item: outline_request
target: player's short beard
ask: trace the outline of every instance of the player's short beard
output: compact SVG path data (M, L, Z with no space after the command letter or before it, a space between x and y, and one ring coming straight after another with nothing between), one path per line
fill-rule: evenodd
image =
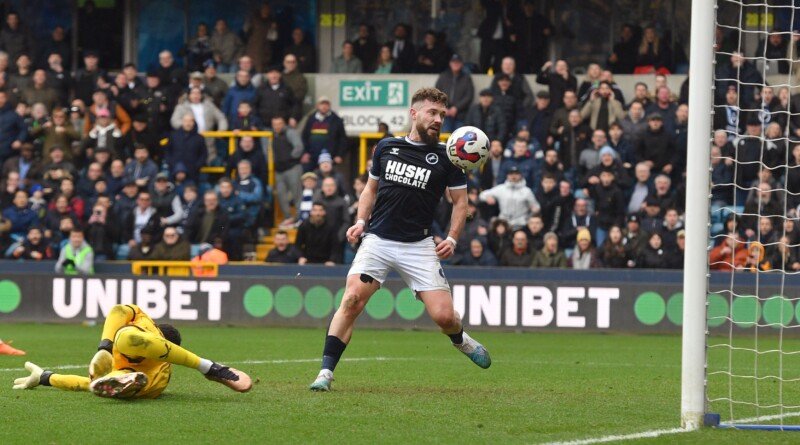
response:
M420 138L424 143L430 145L439 143L439 132L436 132L436 136L432 136L428 133L427 129L423 123L417 123L416 128L418 134L419 134Z

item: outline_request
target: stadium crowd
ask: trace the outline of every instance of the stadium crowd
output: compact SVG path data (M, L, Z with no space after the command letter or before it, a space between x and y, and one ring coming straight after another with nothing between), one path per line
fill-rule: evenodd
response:
M344 124L324 96L305 117L302 106L309 93L303 72L315 72L319 55L300 27L292 32L292 45L281 48L268 3L248 19L243 36L231 31L224 20L201 26L182 52L184 65L168 50L143 70L129 62L117 73L108 73L94 50L83 51L81 68L70 73L64 61L73 58L61 27L54 28L51 41L34 44L16 12L8 13L0 37L0 211L0 258L28 260L57 259L58 271L89 273L92 261L116 259L145 260L254 260L257 239L272 220L273 194L284 217L279 227L298 230L295 244L283 229L276 234L267 262L336 264L351 261L354 247L344 241L367 176L344 180L348 147ZM471 124L484 130L491 140L490 158L481 171L469 172L470 217L451 265L575 268L682 268L689 80L675 93L666 85L673 58L654 28L625 25L604 67L592 63L579 83L567 61L542 62L552 27L527 0L514 12L504 2L485 0L487 16L480 26L481 60L468 62L447 48L446 37L430 30L416 46L406 24L395 27L392 40L380 46L369 25L363 25L332 61L336 73L440 73L435 85L451 97L443 132ZM719 63L712 165L715 249L711 252L712 269L730 268L799 270L796 215L800 190L800 169L780 167L786 158L795 167L800 161L800 118L786 111L800 98L783 89L753 87L763 81L753 64L736 53ZM199 133L211 130L265 130L273 131L275 188L268 187L264 139L240 137L234 155ZM614 73L652 73L653 84L638 83L628 99L614 80ZM434 240L445 238L451 206L445 198L434 220ZM494 71L492 85L476 94L470 72ZM212 181L202 166L224 166L230 175ZM738 208L747 214L775 215L739 218L724 208ZM537 94L522 74L536 73ZM789 45L774 34L763 45ZM766 134L762 169L749 161L762 161L761 134ZM224 71L235 75L230 85L217 75ZM724 33L717 33L718 47L727 48Z

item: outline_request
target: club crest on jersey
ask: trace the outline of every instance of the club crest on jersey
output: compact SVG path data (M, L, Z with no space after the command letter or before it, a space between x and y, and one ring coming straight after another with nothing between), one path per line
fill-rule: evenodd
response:
M438 163L438 155L434 153L428 153L425 158L426 162L432 165L434 165Z
M385 168L384 179L391 182L407 185L418 188L425 189L430 178L431 170L429 169L413 165L409 165L403 162L388 160Z
M399 153L399 148L393 147L395 148L391 148L390 153L392 155L398 155Z

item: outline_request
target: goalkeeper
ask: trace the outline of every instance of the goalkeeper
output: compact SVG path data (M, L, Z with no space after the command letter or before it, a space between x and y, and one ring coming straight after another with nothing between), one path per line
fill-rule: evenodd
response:
M27 361L25 366L31 375L15 379L13 389L31 389L40 385L75 391L90 391L101 397L126 399L133 398L154 398L159 396L168 385L171 375L171 365L175 364L197 369L208 379L221 383L238 392L246 392L252 387L251 379L247 374L200 357L180 346L181 336L177 329L167 324L157 324L136 305L115 305L105 321L99 347L89 366L89 377L53 373Z

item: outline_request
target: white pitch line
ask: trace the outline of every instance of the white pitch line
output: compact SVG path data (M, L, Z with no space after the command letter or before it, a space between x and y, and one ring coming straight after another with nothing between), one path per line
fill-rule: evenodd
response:
M225 361L224 364L238 365L243 364L283 364L319 362L321 358L315 358L311 359L286 359L262 360ZM367 357L345 358L341 361L348 362L377 361L388 361L415 360L415 358L393 357L382 357ZM59 370L88 368L87 364L81 365L73 365L47 366L43 368L47 369ZM25 368L0 368L0 372L15 372L26 371Z
M600 437L557 442L549 442L541 445L588 445L592 444L619 441L633 440L645 438L653 438L665 435L691 432L693 430L688 430L681 428L653 430L623 435L612 435ZM742 424L760 422L792 417L800 417L800 412L791 412L781 414L737 419L733 421L723 423Z

